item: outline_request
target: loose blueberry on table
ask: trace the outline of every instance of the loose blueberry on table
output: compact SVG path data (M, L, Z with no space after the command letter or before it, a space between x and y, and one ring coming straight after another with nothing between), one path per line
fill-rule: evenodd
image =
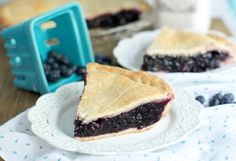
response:
M43 64L44 71L48 82L51 83L57 82L58 81L62 78L70 77L72 74L76 74L79 76L84 75L86 71L85 68L86 67L78 66L77 66L69 62L69 59L65 56L57 53L53 51L50 51L46 60Z
M197 96L195 99L202 104L205 102L205 98L204 97L200 95L201 96Z
M223 93L218 93L214 95L209 99L209 105L210 107L213 106L221 105L226 104L235 103L234 100L235 98L233 94L232 93L228 93L222 94ZM202 96L200 95L195 98L195 99L201 103L202 105L205 101L205 98Z
M230 103L232 103L234 100L234 95L230 93L225 93L227 94L224 94L222 99L221 102L225 104Z
M211 107L212 106L216 106L221 104L221 103L220 99L216 98L211 98L209 101L209 106Z

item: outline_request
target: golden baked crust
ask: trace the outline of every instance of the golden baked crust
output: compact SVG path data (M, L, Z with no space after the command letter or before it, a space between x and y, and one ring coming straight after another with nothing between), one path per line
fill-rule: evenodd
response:
M162 55L177 56L181 56L185 55L188 56L192 56L205 53L210 50L229 51L230 47L219 41L216 41L206 35L198 33L185 31L169 28L164 28L152 44L148 47L147 51L147 55Z
M79 2L84 9L86 18L88 19L93 18L100 15L100 14L117 12L122 9L127 9L132 8L137 9L141 11L145 11L150 10L150 8L148 4L143 0L13 0L7 4L0 7L0 20L5 26L9 26L17 24L26 20L32 18L52 9L56 8L65 4L69 2Z
M95 63L92 63L87 65L87 72L86 83L83 94L80 101L77 113L77 118L84 121L82 123L87 123L102 117L111 117L119 114L123 112L127 112L140 105L154 101L160 101L164 99L173 98L173 91L171 87L164 80L157 77L141 71L135 72L123 69L117 67L113 67L104 65L100 65Z

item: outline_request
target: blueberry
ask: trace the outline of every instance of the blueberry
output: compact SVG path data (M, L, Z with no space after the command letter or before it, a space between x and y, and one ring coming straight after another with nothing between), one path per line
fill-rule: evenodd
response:
M119 13L115 15L114 18L115 19L117 20L118 24L119 25L123 25L127 23L126 18L125 18L123 13Z
M60 65L60 71L65 70L67 70L69 68L65 65Z
M50 65L46 63L43 64L43 68L46 72L46 70L49 71L52 69Z
M126 19L130 22L137 21L140 17L140 13L141 15L140 11L136 10L133 10L132 12L127 15L126 13Z
M84 75L86 72L86 68L82 66L78 66L76 70L76 74L79 75Z
M208 62L212 59L212 55L209 51L207 54L202 54L201 56L205 61L205 63L210 63Z
M52 70L48 76L47 75L47 80L50 82L55 82L59 80L60 78L60 71L58 70Z
M225 93L224 96L229 97L232 102L235 98L233 94L231 93Z
M200 95L201 96L197 96L195 99L202 104L205 102L205 98L204 97Z
M95 132L99 127L99 125L97 123L93 122L87 125L87 129L91 132Z
M109 56L108 56L101 54L96 54L95 56L95 60L97 63L110 65L112 62L112 58ZM148 57L145 58L148 59Z
M212 60L209 64L210 69L214 69L219 67L220 65L220 61L218 60Z
M60 67L58 63L54 62L55 63L51 64L52 69L59 69L59 67Z
M204 59L200 57L196 62L197 66L203 68L205 68L205 60Z
M191 71L194 72L200 72L202 70L196 66L194 66ZM204 71L205 71L205 70L204 69Z
M175 71L180 71L181 69L181 64L177 61L172 61L174 62L174 66L176 66L173 68L177 70Z
M234 101L234 95L230 93L225 93L227 94L224 94L223 98L221 100L222 104L226 104L230 103Z
M170 57L165 57L163 61L164 66L166 66L167 67L172 65L172 61Z
M128 23L134 21L135 21L136 17L137 16L132 13L126 13L124 14L125 20L125 22Z
M52 70L44 70L46 77L48 77L50 75L51 71Z
M52 72L57 73L59 76L61 73L60 69L54 69L56 70L52 70Z
M57 58L58 54L54 51L49 51L48 53L48 57Z
M51 73L52 67L46 63L44 63L43 66L46 77L49 77L47 76Z
M99 54L95 55L95 61L98 62L102 62L103 60L103 55Z
M191 69L186 63L182 68L182 72L190 72L191 70Z
M230 55L226 52L221 52L220 55L220 59L221 61L225 61L229 56Z
M141 115L139 112L136 116L136 120L138 121L142 121L143 119L142 113Z
M214 97L211 98L215 98L221 100L223 97L224 96L220 93L218 93L212 96Z
M77 66L73 64L69 64L66 66L70 69L74 71L72 72L75 72L77 68Z
M212 98L209 100L209 104L210 108L211 106L215 106L220 105L220 100L217 98Z
M149 66L147 64L143 64L141 68L141 69L145 71L149 71L148 68L149 70Z
M183 65L187 63L188 62L188 58L186 57L179 57L179 62Z
M66 57L62 55L60 58L59 57L57 61L61 64L68 65L69 63L69 59Z
M65 57L63 55L59 54L58 53L54 51L50 51L49 53L48 51L48 58L54 58L56 62L57 61L59 60L63 57Z
M104 56L103 61L108 63L111 64L112 62L112 58L109 56Z
M58 63L59 63L61 59L63 59L64 56L62 54L58 54L54 56L54 57Z
M100 24L100 27L106 28L115 26L114 25L114 20L112 16L108 16L110 17L106 17L103 19L101 19L99 26Z
M49 57L46 61L46 63L51 65L52 64L56 61L55 58L51 57Z
M66 67L61 68L61 73L62 77L67 77L71 76L74 72L74 71L65 66Z

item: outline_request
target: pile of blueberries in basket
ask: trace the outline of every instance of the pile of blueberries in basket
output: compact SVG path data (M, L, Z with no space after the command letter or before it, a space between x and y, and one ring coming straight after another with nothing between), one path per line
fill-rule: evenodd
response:
M65 56L61 54L59 54L53 51L50 51L46 60L43 64L44 71L46 75L47 80L51 83L56 82L62 78L70 77L72 74L76 74L80 76L85 74L86 72L86 71L85 67L75 65L69 62L69 59Z
M213 106L221 105L225 104L236 103L234 100L235 98L233 94L232 93L228 93L222 94L223 93L218 93L214 95L209 99L208 104L210 107ZM195 98L198 101L202 104L203 104L207 101L206 100L203 96L200 95Z
M79 76L83 76L86 72L86 68L82 66L78 66L73 64L69 62L69 59L65 56L54 51L50 51L46 60L43 64L44 71L48 82L51 83L52 83L56 82L62 78L66 78L71 76L72 74L76 74ZM112 65L112 58L109 56L108 56L101 54L96 54L95 59L96 62L101 64L108 65Z

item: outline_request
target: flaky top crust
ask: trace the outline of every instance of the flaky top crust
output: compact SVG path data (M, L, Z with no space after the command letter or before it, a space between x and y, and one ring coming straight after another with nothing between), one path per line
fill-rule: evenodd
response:
M169 99L173 98L173 91L171 87L164 80L160 78L141 71L139 72L135 72L123 69L117 67L113 67L104 65L100 65L95 63L92 63L87 65L87 72L86 83L83 94L80 101L77 113L77 118L83 120L84 124L99 118L110 117L117 115L123 112L126 112L142 104L143 104L155 101L160 101L164 99Z
M148 47L147 51L147 55L156 55L183 56L193 56L206 53L208 51L214 50L225 51L231 51L231 48L223 43L220 42L206 35L198 33L180 30L169 28L164 28L152 44Z
M96 17L102 14L108 13L112 13L117 12L123 9L137 9L141 11L146 11L150 10L150 6L143 0L14 0L0 7L0 21L6 26L14 25L39 15L43 13L51 10L70 2L79 2L84 10L86 18L89 19Z

